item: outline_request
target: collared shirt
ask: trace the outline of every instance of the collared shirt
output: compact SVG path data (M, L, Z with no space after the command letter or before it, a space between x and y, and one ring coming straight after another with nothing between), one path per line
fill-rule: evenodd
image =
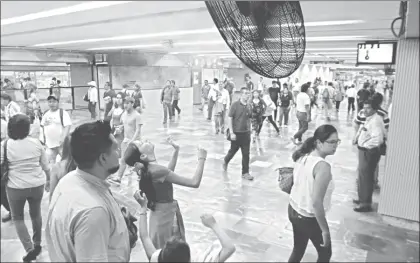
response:
M6 122L8 122L10 118L19 113L20 113L20 109L19 105L15 102L14 101L10 101L10 102L5 108L5 114Z
M92 103L96 103L98 100L98 91L96 87L90 87L88 91L88 100Z
M367 117L365 123L359 128L358 135L358 146L369 149L375 148L380 146L384 142L385 134L385 129L383 119L376 113L371 116Z
M215 85L212 85L210 89L208 94L208 98L213 100L214 101L218 100L217 99L218 93L220 93L218 86L218 84L213 84Z
M59 182L52 196L49 208L45 232L49 255L52 262L129 262L131 249L130 250L129 235L127 227L119 206L111 194L108 183L104 180L98 178L77 168L63 177Z
M220 103L224 104L225 105L230 105L230 97L229 92L225 89L224 88L221 92L221 96L219 96L217 101Z
M347 89L346 93L347 97L351 98L355 98L357 94L356 93L356 89L351 87L352 88Z
M385 129L388 130L390 121L389 114L384 109L380 108L377 110L377 114L382 118L384 125ZM364 109L362 109L357 115L355 121L354 119L355 124L360 125L364 124L366 121L366 117Z

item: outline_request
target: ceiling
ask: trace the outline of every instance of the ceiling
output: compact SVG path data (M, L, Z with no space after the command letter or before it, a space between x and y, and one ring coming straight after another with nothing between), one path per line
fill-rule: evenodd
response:
M165 52L177 54L192 54L200 56L218 56L222 58L231 58L232 54L216 29L204 3L200 1L98 1L94 2L78 1L1 1L1 46L43 48L102 52L106 50L137 50ZM301 1L305 21L307 36L307 49L306 60L344 60L349 63L354 63L356 56L356 43L375 39L382 40L394 39L390 29L391 21L398 16L400 1Z

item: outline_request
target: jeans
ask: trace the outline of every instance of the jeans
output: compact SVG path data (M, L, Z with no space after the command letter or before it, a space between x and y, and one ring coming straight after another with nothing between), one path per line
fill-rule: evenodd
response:
M299 142L303 141L302 140L302 136L308 129L308 117L307 113L297 111L297 118L299 122L299 129L297 133L295 134L293 138L298 139Z
M372 196L374 191L375 177L375 169L376 171L381 156L379 148L367 149L363 148L359 148L358 153L358 182L357 180L358 185L357 189L358 193L358 198L361 206L370 206L372 203Z
M44 185L42 185L37 187L21 189L17 189L8 187L6 188L7 196L9 200L12 217L18 236L26 252L28 252L34 248L34 244L37 245L41 245L42 226L41 207L41 203L44 191ZM29 213L31 218L32 224L33 233L32 242L27 228L24 221L24 208L27 200L29 204Z
M162 105L163 105L164 117L164 122L166 123L168 115L169 115L170 120L171 119L173 115L172 112L172 106L171 102L163 102Z
M120 163L119 161L120 166L118 172L117 171L117 176L121 181L121 179L123 176L126 169L127 165L124 159L125 151L127 150L128 146L128 142L124 142L124 140L121 144L120 148L121 154Z
M273 115L274 119L272 120L277 121L277 115L279 108L279 106L276 106L276 109L274 111L274 117Z
M178 100L174 100L172 106L172 113L174 117L175 115L175 110L177 110L178 114L179 115L181 111L179 107L178 106Z
M221 130L224 131L225 123L225 118L226 112L225 110L223 111L219 114L215 116L216 118L215 123L215 127L217 132Z
M353 112L355 109L355 98L349 97L348 100L348 112L350 112L350 108L351 108Z
M336 110L338 111L340 107L341 101L335 101L336 103Z
M91 115L91 119L96 119L96 102L88 102L88 109Z
M210 98L209 100L208 107L208 118L210 121L212 117L212 113L214 105L215 105L215 101L214 100Z
M2 185L1 188L1 206L2 204L4 208L9 212L10 212L10 208L8 200L6 191L6 187Z
M288 125L289 116L290 108L288 107L280 107L279 118L279 123L281 127L283 120L283 116L284 118L284 125Z
M264 118L268 118L269 121L273 126L277 132L278 134L279 130L279 129L274 121L272 116L271 115L269 116L264 116L262 117L262 121L258 129L258 134L259 134L262 128L264 120L266 119Z
M224 160L227 165L234 156L239 149L241 149L242 157L242 174L246 174L249 173L250 146L251 140L250 132L243 132L241 133L235 133L236 137L236 140L231 140L231 146L227 154L224 159Z
M292 224L293 230L294 244L292 253L289 258L288 262L300 262L304 256L309 240L310 240L316 249L318 253L318 257L317 262L330 262L332 254L332 250L331 246L327 247L322 247L323 242L322 231L315 217L305 217L301 215L297 212L289 205L288 209L288 213L289 219Z

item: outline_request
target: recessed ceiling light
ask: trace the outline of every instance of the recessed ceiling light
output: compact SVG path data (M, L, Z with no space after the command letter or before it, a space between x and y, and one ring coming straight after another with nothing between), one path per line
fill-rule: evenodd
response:
M134 1L92 1L94 2L89 2L61 8L53 9L46 11L24 15L22 16L9 18L5 19L1 19L1 26L19 23L22 22L30 21L39 19L44 18L73 13L90 10L100 8L123 4L129 3Z

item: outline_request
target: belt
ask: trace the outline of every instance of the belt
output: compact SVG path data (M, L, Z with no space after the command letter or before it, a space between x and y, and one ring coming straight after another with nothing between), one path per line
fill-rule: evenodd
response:
M364 151L374 150L379 148L380 147L376 147L369 149L364 147L358 146L357 147L358 149Z

